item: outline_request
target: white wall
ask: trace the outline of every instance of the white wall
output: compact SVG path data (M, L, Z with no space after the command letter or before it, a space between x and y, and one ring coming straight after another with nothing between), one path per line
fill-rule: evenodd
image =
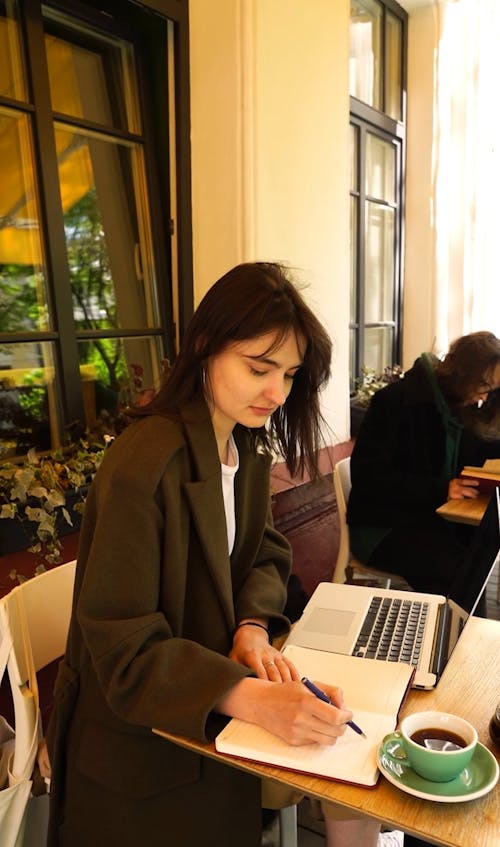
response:
M190 0L190 48L192 193L194 285L195 305L207 289L225 270L241 261L240 163L241 141L241 90L240 0Z
M281 260L296 269L296 277L308 285L304 295L331 332L335 347L332 381L324 396L324 412L332 431L331 444L348 438L349 195L348 0L211 0L190 0L193 197L193 229L195 302L226 269L242 260Z
M409 368L420 352L433 349L436 322L434 288L434 242L432 197L433 169L432 153L433 145L434 72L436 32L435 9L429 6L415 10L409 19L407 153L405 230L406 238L404 286L403 341L403 367Z
M243 260L282 260L297 269L297 276L310 285L304 294L330 330L335 346L333 378L324 398L324 412L333 431L332 443L348 438L349 205L348 62L349 0L190 0L193 206L195 302L226 269ZM438 6L434 0L402 0L409 13L407 161L403 328L403 367L408 368L422 351L432 349L438 321L435 287L435 237L432 209L435 57Z

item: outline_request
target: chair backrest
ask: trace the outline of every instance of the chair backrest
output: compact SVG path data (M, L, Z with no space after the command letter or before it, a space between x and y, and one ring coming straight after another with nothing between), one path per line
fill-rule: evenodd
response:
M40 734L38 693L36 672L64 654L71 611L76 562L72 561L49 570L21 584L0 600L0 629L2 640L6 639L11 646L7 665L13 700L16 737L12 773L15 778L30 778Z
M350 456L338 461L335 466L333 472L333 480L338 512L340 533L338 554L332 577L332 582L343 583L346 577L345 569L349 563L350 557L349 530L346 518L347 504L351 487L350 464Z

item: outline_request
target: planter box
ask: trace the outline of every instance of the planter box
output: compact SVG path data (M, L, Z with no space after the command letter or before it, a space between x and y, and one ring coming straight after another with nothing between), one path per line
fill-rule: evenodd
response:
M360 428L368 407L357 403L351 400L350 409L350 430L351 438L356 438L359 433Z
M36 535L37 525L33 522L5 518L0 520L0 556L5 556L16 552L25 550L31 546ZM85 496L85 491L80 494L72 493L66 494L66 506L74 526L69 525L62 514L58 514L57 521L58 532L61 538L67 535L79 531L82 514L73 510L73 506ZM40 506L36 500L31 504L35 507Z

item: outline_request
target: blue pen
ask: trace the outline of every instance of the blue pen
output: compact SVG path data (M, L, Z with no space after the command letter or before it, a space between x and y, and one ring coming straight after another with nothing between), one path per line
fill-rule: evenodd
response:
M327 694L320 689L312 682L307 678L303 677L301 681L317 698L331 705L331 701ZM353 721L348 721L347 725L357 733L366 739L366 736L362 729Z

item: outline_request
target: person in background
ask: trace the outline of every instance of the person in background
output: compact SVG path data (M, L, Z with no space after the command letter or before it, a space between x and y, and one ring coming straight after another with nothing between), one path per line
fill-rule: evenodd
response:
M188 327L181 350L161 390L111 445L88 493L81 531L73 608L66 654L59 671L47 743L52 769L49 847L151 847L156 844L171 847L258 847L261 836L261 782L255 777L187 750L152 733L153 728L202 740L212 737L224 715L256 723L295 745L314 743L334 745L351 716L339 688L320 682L333 704L321 702L302 685L297 669L272 645L273 636L287 632L290 624L283 614L291 556L289 543L273 527L270 509L269 472L272 455L282 454L292 475L308 470L315 479L322 424L318 394L330 376L331 340L280 265L248 262L229 271L207 292ZM378 826L368 819L326 821L330 847L371 847L377 842Z
M481 331L464 336L453 342L447 354L440 360L431 354L423 353L401 379L379 391L372 398L353 450L351 461L352 486L347 512L352 553L364 564L399 574L417 591L447 594L459 556L464 555L475 528L445 521L434 511L448 499L473 498L477 496L477 481L461 479L460 472L465 465L481 466L487 458L500 456L500 340L491 332Z

